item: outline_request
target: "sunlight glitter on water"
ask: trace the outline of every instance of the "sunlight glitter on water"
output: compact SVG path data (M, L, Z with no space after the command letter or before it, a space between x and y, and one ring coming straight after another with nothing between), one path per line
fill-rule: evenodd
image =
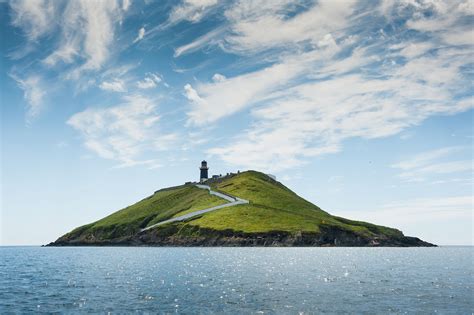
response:
M395 248L335 248L64 248L2 247L0 255L0 309L20 313L36 311L47 312L137 312L232 313L278 312L283 313L348 312L397 313L401 312L430 313L435 311L445 313L472 313L473 307L471 298L473 293L472 247L418 248L403 249Z

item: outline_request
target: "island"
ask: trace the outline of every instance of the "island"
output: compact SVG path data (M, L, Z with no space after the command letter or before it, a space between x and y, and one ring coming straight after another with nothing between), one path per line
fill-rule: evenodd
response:
M249 171L216 175L208 178L207 162L203 161L200 168L200 182L188 182L182 185L158 190L152 195L134 204L97 221L77 228L59 238L46 246L397 246L401 247L418 246L436 246L418 238L406 236L400 231L396 229L334 216L299 196L281 183L274 176L255 171Z

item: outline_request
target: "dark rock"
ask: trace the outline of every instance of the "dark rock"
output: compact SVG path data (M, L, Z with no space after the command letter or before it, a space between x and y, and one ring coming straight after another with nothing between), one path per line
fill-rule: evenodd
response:
M427 246L437 246L413 237L402 236L390 237L385 235L371 236L363 236L338 228L326 226L322 226L320 233L301 232L293 233L281 231L272 231L264 233L246 233L238 231L228 230L220 231L179 224L171 224L158 229L153 229L123 237L104 240L93 235L88 235L70 239L63 237L46 246L181 246L185 247L192 246L232 246L253 247L257 246L288 247L318 246L333 247L369 247L390 246L394 247Z

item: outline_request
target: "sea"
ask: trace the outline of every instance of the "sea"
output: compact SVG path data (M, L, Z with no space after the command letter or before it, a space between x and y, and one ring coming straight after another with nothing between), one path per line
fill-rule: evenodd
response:
M106 314L303 314L474 314L474 247L400 248L183 248L145 247L0 247L0 314L56 313L67 314L93 313Z

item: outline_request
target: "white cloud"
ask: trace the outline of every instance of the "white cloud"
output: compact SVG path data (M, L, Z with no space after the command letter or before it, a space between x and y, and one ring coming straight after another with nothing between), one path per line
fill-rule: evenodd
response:
M111 0L97 1L79 0L62 3L50 0L20 0L9 2L12 13L12 25L21 28L30 41L36 41L42 37L49 36L52 42L57 42L55 50L43 59L43 64L52 68L60 62L68 64L77 62L76 67L69 73L68 78L76 79L84 71L100 69L106 62L110 56L114 40L115 25L121 23L124 12L128 10L130 4L130 0ZM30 47L28 53L33 52ZM59 39L57 39L57 33L59 33Z
M126 7L124 2L121 7L116 0L93 2L84 0L68 2L61 14L50 18L60 20L61 34L59 44L55 51L44 59L44 63L49 66L55 66L59 61L70 64L76 61L79 65L69 74L69 78L77 79L83 71L94 70L99 70L106 62L110 56L114 38L115 25L121 21L123 13Z
M221 81L205 84L198 84L195 88L188 85L188 91L192 90L190 101L193 105L192 109L188 114L188 124L201 125L215 121L267 98L274 92L311 70L315 63L336 53L339 49L330 32L342 27L346 22L346 18L351 12L351 2L348 6L334 5L330 2L323 1L314 6L308 11L287 19L282 15L290 4L288 1L267 2L263 1L251 2L241 1L225 13L230 23L232 30L225 39L227 49L237 51L258 50L282 46L295 47L295 43L311 40L317 46L315 50L307 53L299 53L285 57L279 62L262 70L256 71ZM178 48L175 55L190 51L207 43L213 38L223 33L221 28L217 34L208 34L185 46ZM273 31L278 28L278 32Z
M426 166L419 169L413 170L408 171L410 172L403 172L398 176L402 179L409 182L414 182L425 181L427 177L439 175L443 175L457 173L461 173L472 172L473 166L473 161L467 160L457 161L438 163Z
M390 47L393 49L401 49L398 54L404 57L409 59L420 56L424 54L433 48L433 44L428 42L418 42L414 43L405 43L397 45Z
M426 33L431 33L436 36L444 43L450 45L473 45L474 31L470 23L459 23L463 18L473 14L473 4L471 0L459 1L432 1L428 0L422 1L413 1L407 0L403 1L391 0L385 0L383 6L383 11L386 16L391 18L402 15L404 11L414 12L406 24L408 28Z
M280 63L270 66L262 70L248 73L221 81L204 84L198 84L195 89L191 85L187 85L185 94L191 102L193 108L188 113L188 123L192 125L202 125L214 122L224 117L232 114L246 107L271 97L271 93L285 86L293 79L308 71L311 62L325 58L326 54L334 53L328 49L320 53L310 53L286 59Z
M186 84L184 87L185 93L186 98L193 103L196 108L198 108L206 106L206 101L201 98L197 92L190 84ZM199 121L199 117L197 117L192 121L196 124L203 124L206 122L201 122Z
M137 82L137 87L140 89L148 89L156 87L162 80L161 77L157 74L152 73L148 73L143 80Z
M145 28L143 27L141 28L140 28L137 36L133 42L134 43L135 43L143 39L145 35Z
M98 86L103 90L117 92L125 92L127 91L124 81L119 79L115 79L115 80L108 81L104 81Z
M432 174L448 174L455 173L472 171L473 167L473 161L469 160L464 160L460 161L455 161L439 163L427 166L418 171L423 173Z
M224 34L225 28L219 27L187 44L181 46L175 49L174 57L178 57L184 54L193 52L207 45L220 43L221 42L215 38L217 38Z
M137 95L124 97L124 103L107 108L89 108L72 116L67 123L80 132L84 140L84 146L102 158L114 160L119 162L118 167L126 167L138 165L145 165L149 168L155 168L161 165L158 159L143 158L146 154L161 151L164 147L173 144L178 138L173 134L167 134L160 131L158 124L160 117L157 113L157 103L153 100Z
M12 10L12 23L15 27L21 27L28 39L33 41L38 39L52 30L56 24L53 17L54 17L56 12L55 1L43 0L38 0L34 1L28 0L19 0L15 1L11 1L10 6Z
M342 1L323 0L304 11L288 17L288 13L294 12L298 7L290 0L266 1L260 1L240 1L232 8L225 13L231 25L230 35L226 37L225 42L228 49L238 52L252 52L276 47L295 48L295 44L301 44L305 42L315 45L326 45L324 39L329 40L327 34L345 27L348 21L347 17L352 14L356 0Z
M426 69L419 69L419 63L409 63L391 73L387 73L390 77L383 79L370 79L359 74L334 76L327 80L305 83L279 91L279 97L252 111L255 121L249 129L239 135L232 144L211 149L209 153L216 154L227 162L245 167L263 167L264 170L275 171L279 168L289 168L303 163L301 158L340 151L342 140L353 137L374 138L394 135L411 126L418 124L431 115L457 113L474 106L471 102L465 100L460 102L452 101L451 96L442 86L448 85L455 89L459 78L452 68L444 68L431 61L426 63ZM220 88L212 94L203 94L198 103L193 100L193 113L199 113L189 118L194 122L200 122L225 116L259 100L259 96L252 81L246 80L233 85L237 90ZM263 95L267 96L270 91L267 84L274 79L281 83L280 78L272 74L267 77L263 72L256 81L262 85ZM237 103L242 97L239 92L246 87L245 83L250 84L249 91L255 93ZM222 106L211 112L209 104L216 104L220 102ZM451 81L441 82L440 77L452 77ZM228 78L226 82L234 82L233 78ZM224 90L226 95L220 95ZM323 67L321 73L325 72Z
M409 182L420 182L430 178L459 173L472 173L473 167L473 161L469 160L453 160L452 155L466 150L466 147L455 146L457 147L448 147L421 153L410 158L392 165L393 168L399 169L402 171L398 176L403 180Z
M113 67L109 67L103 71L101 72L100 77L102 79L108 79L117 78L124 79L128 77L129 77L130 72L131 72L136 69L139 65L138 63L131 63L129 64L121 64L117 66Z
M176 49L175 57L194 51L208 45L218 45L228 51L236 53L249 54L269 49L282 48L289 50L300 51L305 45L320 46L331 45L334 41L330 33L344 28L348 22L347 17L352 14L356 0L351 0L343 2L326 0L320 1L304 12L295 14L289 19L287 15L300 7L292 1L286 0L280 0L270 1L260 0L258 1L239 1L225 12L227 24L217 28L187 44Z
M168 21L171 25L185 20L194 23L199 22L209 11L214 6L219 2L216 0L183 0L180 4L174 7L171 12Z
M460 146L456 146L452 147L447 147L439 149L429 151L417 154L409 159L402 161L392 165L392 167L404 170L410 170L422 167L434 162L439 159L453 154L454 153L459 152L465 149L464 147Z
M212 80L214 82L222 82L226 80L226 77L225 76L218 73L217 73L213 75Z
M63 43L60 47L47 57L43 61L44 64L50 67L54 66L61 61L67 64L72 63L76 58L80 56L78 47L79 43L78 38L75 38Z
M153 147L158 151L167 151L171 149L178 141L179 143L179 139L178 135L173 133L173 134L162 135L161 137L157 137L153 142Z
M46 91L41 79L38 75L34 75L21 79L13 74L12 77L17 82L19 87L23 90L24 98L27 101L26 118L27 123L29 123L33 120L40 114L43 109L44 105L44 98L46 94Z
M407 41L379 32L379 38L363 33L355 35L351 32L361 22L360 18L350 17L352 11L336 1L321 1L304 12L286 16L295 9L286 1L249 3L242 1L226 13L232 32L224 32L223 49L255 56L254 62L258 65L262 51L266 59L275 61L272 65L222 80L186 85L185 94L191 105L188 113L188 125L204 126L251 107L251 122L248 128L238 133L230 143L212 148L207 152L218 156L228 163L240 166L275 171L300 165L308 158L341 150L343 141L351 137L374 138L391 136L420 123L429 116L455 114L474 107L472 99L464 97L469 87L462 69L473 56L472 49L461 47L440 46L440 42L450 31L432 32L424 37L424 41L411 39ZM415 9L410 12L416 18L419 9ZM450 165L454 169L465 165ZM461 13L456 13L459 20ZM451 25L457 24L450 20Z
M131 5L131 0L123 0L122 3L122 9L125 11L127 11Z

